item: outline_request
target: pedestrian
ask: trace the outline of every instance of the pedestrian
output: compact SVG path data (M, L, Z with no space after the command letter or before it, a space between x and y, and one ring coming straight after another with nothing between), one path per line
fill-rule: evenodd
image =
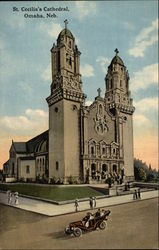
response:
M9 203L11 206L12 202L13 194L11 191L9 194Z
M91 210L93 207L93 200L91 196L90 198L89 202L90 206Z
M75 205L74 203L75 208L75 212L77 212L78 211L79 203L78 199L75 199Z
M135 188L135 194L134 192L135 198L136 200L138 198L137 191Z
M138 190L138 199L141 199L140 187Z
M7 195L7 202L9 205L10 199L10 192L12 191L8 190L6 193Z
M18 194L19 196L18 192L16 192L14 193L15 199L15 205L18 205L19 203L19 198Z
M94 205L93 203L94 208L96 208L96 197L93 198L94 202L93 201Z

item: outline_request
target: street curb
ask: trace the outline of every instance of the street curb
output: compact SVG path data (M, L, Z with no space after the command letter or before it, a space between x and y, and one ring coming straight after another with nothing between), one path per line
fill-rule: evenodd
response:
M1 202L0 203L1 204L5 206L6 206L14 208L23 210L29 212L41 215L47 217L54 217L61 216L65 215L74 214L80 213L86 211L93 211L99 208L104 208L108 207L108 208L116 206L128 204L134 202L141 202L146 200L155 199L159 197L157 195L156 197L144 198L146 199L133 200L133 199L128 202L128 201L126 202L115 204L103 206L98 206L94 209L89 209L89 208L81 210L80 210L77 212L73 211L75 212L70 211L72 212L63 213L54 215L49 215L38 212L33 211L18 207L9 205L7 204L5 204Z

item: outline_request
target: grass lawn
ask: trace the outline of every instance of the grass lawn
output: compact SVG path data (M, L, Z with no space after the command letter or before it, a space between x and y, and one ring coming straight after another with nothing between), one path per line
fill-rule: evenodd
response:
M35 185L29 184L31 185L25 184L10 184L12 185L6 184L0 184L0 190L8 191L6 190L16 191L20 194L21 194L38 197L52 200L56 201L60 201L71 200L78 198L84 198L94 196L100 196L103 194L89 187L84 186L84 187L79 186L81 187L62 186L58 187L59 186L43 186Z

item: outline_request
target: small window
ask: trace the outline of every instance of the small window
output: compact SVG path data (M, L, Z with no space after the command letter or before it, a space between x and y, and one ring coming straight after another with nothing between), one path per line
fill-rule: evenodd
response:
M59 168L59 164L57 160L56 162L56 170L60 169Z
M122 80L120 80L120 87L122 87Z
M94 154L94 147L91 147L91 154Z
M106 154L106 148L104 146L102 149L102 154Z
M28 164L26 167L26 173L29 174L30 172L30 166Z
M71 41L69 41L69 48L71 48Z
M115 148L114 150L113 148L113 154L117 153L116 152Z
M69 65L72 66L72 60L70 56L69 61Z

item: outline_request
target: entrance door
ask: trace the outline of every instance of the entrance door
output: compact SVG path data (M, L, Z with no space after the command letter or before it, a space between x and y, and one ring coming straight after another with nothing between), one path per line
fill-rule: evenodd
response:
M96 166L95 163L92 163L91 166L91 173L92 179L95 179L96 170Z
M113 172L116 172L117 174L117 167L114 163L113 168Z
M106 164L103 164L102 167L102 171L106 172L107 170L108 172L108 168Z

